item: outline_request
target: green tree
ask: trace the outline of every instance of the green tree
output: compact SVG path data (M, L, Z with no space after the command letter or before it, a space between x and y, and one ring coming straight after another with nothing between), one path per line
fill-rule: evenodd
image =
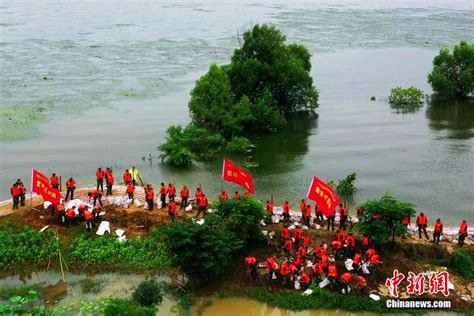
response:
M135 302L142 306L149 306L147 307L154 306L162 304L163 296L164 296L162 287L160 283L153 279L147 279L139 284L138 286L132 294L132 297Z
M218 220L213 220L211 215L207 215L205 224L201 225L188 221L176 222L170 225L164 225L159 228L158 235L173 255L173 263L177 266L189 277L191 282L196 285L204 283L217 277L231 262L234 252L243 246L243 242L233 233L223 229Z
M392 89L390 95L388 99L389 103L396 105L422 105L424 97L423 91L417 88L412 86L407 88L397 87Z
M344 206L347 207L347 203L348 201L352 201L355 193L356 193L357 189L355 186L355 183L357 175L354 171L353 173L349 174L346 178L339 180L337 182L333 180L329 181L329 185L336 189L337 193L342 197Z
M285 45L286 37L274 26L256 24L251 30L244 33L242 46L234 51L229 69L229 74L232 90L237 98L248 96L253 103L267 90L270 92L276 102L277 109L282 113L289 113L300 110L313 110L317 107L318 93L313 84L313 80L310 74L311 67L310 54L306 47L295 44Z
M448 99L461 99L473 96L474 90L474 43L469 43L465 41L461 41L458 45L455 46L452 52L447 48L441 49L439 53L433 60L433 70L428 76L428 81L431 85L433 90L438 97Z
M358 224L357 227L361 233L371 235L377 243L383 245L392 240L392 247L395 243L395 236L402 236L407 233L407 227L400 222L404 216L413 216L416 212L416 207L414 203L402 201L398 199L390 193L387 193L378 200L372 199L368 200L361 206L365 211L364 216Z
M231 199L217 203L215 207L217 215L225 219L225 228L234 233L245 242L257 239L262 236L259 225L260 221L265 218L266 214L265 207L261 201L252 197L243 197L237 200Z

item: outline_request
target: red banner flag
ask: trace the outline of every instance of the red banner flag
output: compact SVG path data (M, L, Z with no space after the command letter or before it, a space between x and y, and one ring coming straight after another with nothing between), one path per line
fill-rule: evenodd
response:
M237 184L245 187L250 193L254 193L253 182L253 176L249 173L240 168L235 164L229 160L224 158L223 165L222 178L223 180L233 182Z
M340 202L339 198L334 191L331 186L330 186L320 179L318 177L314 176L307 194L307 197L312 200L317 202L318 208L322 211L325 216L333 215L336 207Z
M60 192L58 188L53 188L49 180L46 176L35 169L32 169L32 186L31 191L37 193L43 197L44 201L48 201L56 205L60 203Z

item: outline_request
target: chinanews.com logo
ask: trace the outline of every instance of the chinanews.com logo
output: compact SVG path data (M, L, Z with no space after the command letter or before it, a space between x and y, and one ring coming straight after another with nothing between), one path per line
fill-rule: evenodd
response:
M451 308L451 301L447 300L419 300L411 298L409 299L399 299L399 292L398 288L405 279L408 284L406 287L406 291L408 295L416 295L429 294L434 295L440 293L447 298L450 294L449 281L449 274L447 271L437 272L427 272L416 274L410 271L408 273L408 277L404 274L399 272L398 270L393 270L393 277L387 278L385 284L389 291L389 295L396 299L388 299L386 302L386 308L399 308L408 309L412 308L421 309L446 309Z

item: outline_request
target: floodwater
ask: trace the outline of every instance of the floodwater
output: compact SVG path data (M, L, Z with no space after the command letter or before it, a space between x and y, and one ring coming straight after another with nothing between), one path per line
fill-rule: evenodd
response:
M48 0L44 1L3 0L0 7L0 136L0 188L0 199L8 198L10 184L20 177L28 184L32 167L49 174L54 171L64 177L75 176L79 186L92 184L97 166L112 166L118 173L135 163L145 180L156 185L162 181L194 187L201 183L208 195L215 196L220 189L221 158L184 169L173 168L159 163L157 145L164 140L166 128L173 124L186 124L189 120L186 104L193 84L212 62L226 63L238 43L237 35L254 23L272 23L281 28L291 42L304 43L313 54L312 74L320 94L319 117L294 116L284 131L257 139L254 160L261 166L254 170L256 195L265 200L273 194L277 203L287 199L294 205L304 196L313 174L325 179L339 179L354 171L358 173L356 201L379 196L388 191L417 204L420 210L428 212L430 220L441 216L448 225L455 226L463 218L472 219L474 193L474 104L431 104L409 111L389 107L385 100L392 87L414 85L431 94L426 79L432 60L442 46L451 46L463 39L474 41L473 1L250 1L173 1L137 2L93 1L89 2ZM12 107L26 109L45 108L43 120L37 122L29 116L23 125L15 125L2 113ZM140 157L153 155L152 165ZM226 183L223 188L233 191L238 187Z

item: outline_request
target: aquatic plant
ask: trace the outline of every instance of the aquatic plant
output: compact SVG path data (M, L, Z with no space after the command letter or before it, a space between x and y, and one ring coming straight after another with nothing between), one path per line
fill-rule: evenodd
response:
M336 189L337 193L343 198L343 203L347 208L347 201L352 201L353 197L357 190L355 186L355 182L358 175L354 172L346 176L346 178L339 180L330 180L329 183L332 187Z
M238 154L241 153L246 153L252 151L252 150L255 146L250 141L250 140L245 137L234 137L227 143L226 148L227 151Z
M423 91L417 88L412 86L407 88L397 87L392 89L390 95L388 99L389 103L396 105L422 105L424 97Z
M462 99L474 96L474 43L469 43L466 41L462 41L453 48L452 52L447 48L442 48L439 53L434 59L432 72L428 76L428 81L431 85L436 97L447 99Z

